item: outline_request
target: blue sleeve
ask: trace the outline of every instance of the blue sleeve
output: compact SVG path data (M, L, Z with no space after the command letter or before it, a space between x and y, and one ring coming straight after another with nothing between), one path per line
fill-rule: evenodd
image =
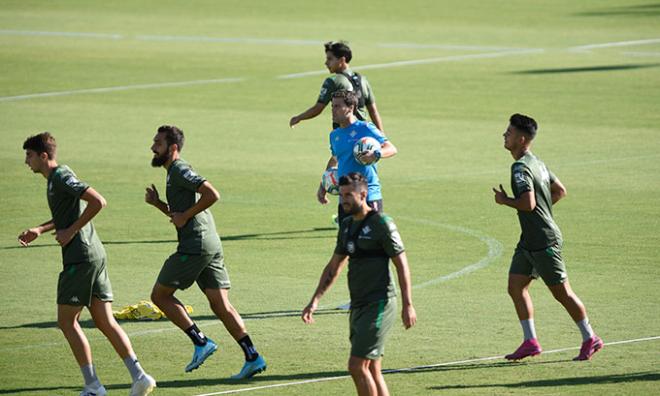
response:
M333 136L332 132L329 136L329 146L332 156L337 157L337 155L335 151L335 148L333 144Z
M389 140L388 139L384 134L384 133L377 128L373 123L366 123L367 127L369 131L370 136L376 139L381 145L385 142Z

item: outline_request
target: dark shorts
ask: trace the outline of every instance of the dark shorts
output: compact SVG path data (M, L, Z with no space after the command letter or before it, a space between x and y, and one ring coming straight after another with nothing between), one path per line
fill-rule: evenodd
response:
M383 212L383 199L379 199L381 200L367 201L368 206L375 210L379 213ZM341 204L339 204L338 207L338 224L341 224L341 222L347 215L344 211Z
M384 353L384 349L386 338L396 319L396 311L397 307L396 296L388 299L384 299L361 307L351 309L350 316L350 328L351 356L374 360L379 359Z
M560 284L566 281L567 277L566 268L561 256L561 244L555 244L542 250L534 251L527 250L517 247L513 255L509 272L511 274L525 275L536 279L540 276L548 287Z
M224 263L224 259L221 253L206 255L190 255L177 252L170 256L165 262L157 278L157 282L162 285L178 289L187 289L196 281L200 289L229 289L231 286L228 273Z
M88 262L65 264L63 270L59 275L57 291L57 304L64 305L85 306L90 307L93 295L100 300L109 302L113 301L113 296L112 289L106 267L106 258L101 259Z

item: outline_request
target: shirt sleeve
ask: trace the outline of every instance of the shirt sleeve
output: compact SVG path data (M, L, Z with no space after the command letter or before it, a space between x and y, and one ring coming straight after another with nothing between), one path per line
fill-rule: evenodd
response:
M372 89L366 77L362 76L363 84L363 91L365 95L365 105L369 105L375 103L376 99Z
M554 183L557 179L557 178L553 172L546 168L548 172L549 176L549 180L550 184Z
M337 235L336 246L334 252L335 254L340 255L347 255L349 254L344 245L342 236L344 233L345 227L342 226L341 225Z
M396 226L391 217L385 215L381 217L382 232L381 243L382 241L382 246L386 253L390 257L394 257L400 254L406 250L404 246L400 235Z
M196 192L199 188L206 180L205 178L199 175L190 167L182 167L174 170L171 177L171 181L176 185L190 191Z
M322 103L326 105L330 102L332 98L332 94L334 93L335 89L335 83L333 77L329 77L324 80L321 88L317 102Z
M329 148L332 155L332 156L337 157L337 155L335 151L335 148L333 144L333 137L334 137L332 133L329 136Z
M533 178L531 173L528 168L521 164L515 164L512 168L512 187L516 198L522 194L526 192L534 190L533 185Z
M67 172L61 172L55 180L55 185L59 190L63 191L68 194L79 198L89 187L89 185L79 180L73 172L69 171Z
M384 133L377 128L373 123L367 123L367 125L369 132L370 136L376 139L381 145L386 142L388 141L388 139L384 134Z

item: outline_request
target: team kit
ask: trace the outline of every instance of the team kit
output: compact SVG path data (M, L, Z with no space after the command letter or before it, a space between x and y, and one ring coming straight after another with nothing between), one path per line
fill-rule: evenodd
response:
M329 42L324 45L326 66L332 75L324 80L317 101L307 110L291 118L290 127L321 114L327 105L331 104L332 130L329 136L330 155L316 193L319 204L329 204L328 194L338 196L337 214L332 218L338 229L335 247L307 306L302 310L301 320L312 325L320 299L332 286L344 268L348 267L350 351L347 367L358 395L389 395L381 364L388 334L397 321L397 311L406 330L416 325L417 316L412 300L410 268L402 238L393 219L383 211L384 203L378 171L380 160L394 157L398 150L385 134L373 91L366 77L351 70L352 51L345 42ZM96 372L89 343L78 322L82 309L88 308L95 325L109 341L126 367L131 379L130 396L145 396L157 387L156 379L142 367L127 335L112 315L113 291L107 268L110 263L92 220L106 205L105 197L79 178L68 166L59 164L55 137L49 131L27 137L23 145L27 167L46 178L46 198L52 217L43 223L21 232L17 241L26 247L43 233L53 231L62 252L62 266L57 287L57 321L80 368L84 385L80 396L102 396L108 393ZM218 349L218 345L201 331L175 294L196 284L207 299L213 312L244 353L244 365L231 379L243 381L267 370L267 361L258 351L239 313L230 302L229 295L231 284L221 242L210 207L219 200L219 194L211 182L199 174L181 156L187 136L175 125L164 125L157 128L152 141L152 166L165 169L166 189L164 197L153 184L145 188L145 202L169 218L177 234L177 248L164 262L151 292L151 300L190 340L193 346L192 360L183 368L186 373L196 370ZM603 347L603 342L592 329L585 306L570 286L562 255L562 234L553 217L552 207L567 194L565 186L530 149L539 128L533 117L513 113L503 135L505 148L514 159L511 169L510 196L501 184L493 190L495 204L516 209L522 233L511 260L508 277L508 290L522 328L523 343L504 359L515 361L541 354L542 348L536 336L531 298L527 290L534 280L540 278L554 297L568 311L583 338L577 361L588 360ZM394 266L400 291L399 302L390 263Z

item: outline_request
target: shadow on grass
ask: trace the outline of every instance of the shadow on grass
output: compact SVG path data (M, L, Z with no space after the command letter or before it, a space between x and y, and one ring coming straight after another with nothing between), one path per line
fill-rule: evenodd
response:
M299 317L303 311L297 310L285 310L281 311L276 311L249 313L241 313L241 317L245 320L259 320L275 318L292 317ZM24 328L45 329L52 328L58 328L56 320L55 321L41 322L31 323L9 326L0 326L0 331L4 330ZM320 309L315 312L316 316L321 315L348 314L349 310L335 309ZM194 321L211 320L219 320L215 315L204 315L202 316L196 316L192 317ZM118 320L119 323L136 323L140 322L147 323L155 323L153 322L167 323L168 319L162 319L157 321L150 321ZM92 319L79 321L81 328L96 328Z
M632 382L639 382L660 381L660 373L656 372L648 371L635 373L606 375L548 379L494 384L479 384L471 385L467 384L436 386L430 387L427 389L436 390L465 389L472 389L498 387L509 388L547 387L566 386L572 386L598 384L612 384Z
M302 239L320 239L324 238L335 237L337 229L333 227L318 227L309 229L286 231L281 231L265 233L256 233L232 235L220 236L222 241L264 240L279 240ZM107 241L101 241L105 245L120 245L143 244L151 244L176 243L177 240L168 239L164 240L149 240ZM15 246L9 246L1 247L0 250L21 249L28 249L51 247L55 247L60 246L56 243L31 245L27 247L22 246L17 243ZM334 231L329 235L303 235L306 234L321 233L327 231ZM297 233L302 235L295 236Z
M510 72L513 74L533 74L531 75L540 74L551 74L574 73L597 72L619 71L639 69L656 67L660 66L660 64L630 64L628 65L614 65L594 66L584 67L564 68L542 69L537 69L520 71Z
M574 14L575 16L598 17L612 17L616 16L629 17L654 17L660 15L660 3L649 3L651 4L646 4L623 6L597 10L580 12Z
M193 388L205 386L232 385L238 385L253 384L266 381L286 381L297 380L318 379L349 375L347 371L326 371L322 372L295 373L286 375L269 375L265 373L261 374L250 379L242 380L234 380L227 378L209 378L173 380L160 380L156 377L157 385L157 389L162 389L171 388L176 389ZM65 391L73 390L78 391L82 389L82 386L51 386L4 389L0 388L0 394L11 394L24 393ZM108 391L117 390L130 389L130 384L103 384Z

